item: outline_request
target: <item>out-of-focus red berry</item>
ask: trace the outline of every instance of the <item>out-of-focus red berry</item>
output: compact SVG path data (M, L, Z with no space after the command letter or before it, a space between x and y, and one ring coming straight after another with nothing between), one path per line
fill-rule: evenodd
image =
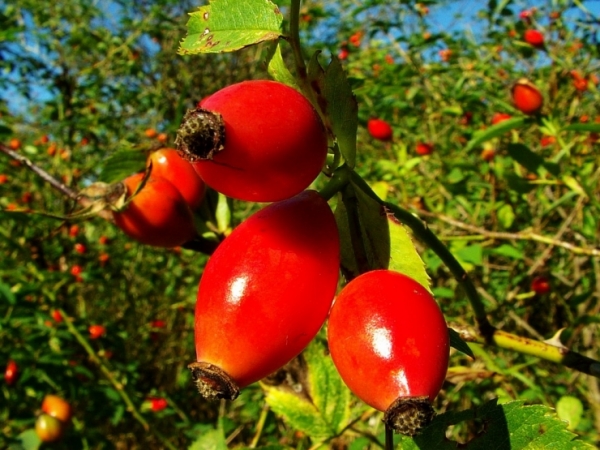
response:
M72 237L76 237L79 233L80 229L79 225L75 224L73 224L69 229L69 236Z
M5 371L4 376L6 384L10 386L14 384L17 380L19 373L19 369L17 363L13 360L12 359L8 361Z
M513 117L509 114L505 113L495 113L492 118L491 120L491 124L494 125L503 122L503 121L511 119Z
M56 323L61 323L63 320L62 314L57 310L52 310L51 315L51 316Z
M168 405L167 401L163 398L159 397L151 397L147 400L150 402L150 407L153 412L158 412L164 410Z
M105 327L101 325L90 325L88 329L90 335L90 339L97 339L105 335L106 331Z
M554 144L556 142L556 138L553 136L542 136L540 140L540 144L543 148L544 147Z
M546 294L551 291L551 287L548 278L544 276L537 276L532 280L531 285L531 290L535 292L535 294L540 295Z

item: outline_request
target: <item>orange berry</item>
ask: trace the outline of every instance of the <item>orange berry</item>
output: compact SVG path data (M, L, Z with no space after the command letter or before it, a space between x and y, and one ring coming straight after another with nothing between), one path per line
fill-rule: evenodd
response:
M14 138L9 141L9 148L13 150L17 150L21 148L21 142L19 139L15 138Z

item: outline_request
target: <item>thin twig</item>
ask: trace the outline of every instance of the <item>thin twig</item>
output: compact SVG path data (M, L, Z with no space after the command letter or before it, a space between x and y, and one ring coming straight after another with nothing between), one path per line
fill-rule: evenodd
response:
M85 208L92 206L93 201L86 197L81 195L58 180L50 174L23 155L20 154L1 143L0 144L0 150L8 156L24 165L62 194L70 199L75 201ZM97 215L106 220L112 221L112 214L107 210L102 210L97 212Z
M600 249L580 247L570 243L558 240L558 239L537 234L530 231L523 231L514 233L508 232L503 232L489 231L483 228L478 227L474 225L468 224L444 215L422 210L418 210L418 215L434 218L458 228L473 232L486 238L508 240L527 240L534 241L564 248L577 255L600 256Z

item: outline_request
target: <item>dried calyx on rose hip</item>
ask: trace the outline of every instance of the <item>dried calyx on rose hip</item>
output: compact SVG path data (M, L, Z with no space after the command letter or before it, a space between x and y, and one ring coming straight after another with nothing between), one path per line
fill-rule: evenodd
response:
M301 352L315 336L325 321L336 291L339 273L340 251L339 236L334 216L327 202L315 191L308 190L288 200L271 204L251 216L236 228L219 246L210 258L200 280L195 311L195 341L197 361L188 366L200 393L207 399L236 399L240 389L269 375L282 367Z
M385 412L384 422L398 433L413 435L430 422L434 414L432 402L439 392L445 379L449 356L449 335L443 314L431 294L420 283L405 275L387 270L375 270L363 274L352 280L341 290L331 309L328 325L328 342L333 361L342 379L355 395L374 408Z
M308 187L318 175L325 163L327 154L327 133L318 113L304 96L293 88L278 82L266 80L253 80L230 85L202 100L196 109L188 110L177 133L175 143L182 156L191 162L196 171L208 186L230 197L247 201L266 202L278 201L292 197Z

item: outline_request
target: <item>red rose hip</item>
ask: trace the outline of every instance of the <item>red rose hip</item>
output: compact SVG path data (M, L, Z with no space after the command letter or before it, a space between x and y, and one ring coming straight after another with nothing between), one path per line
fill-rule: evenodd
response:
M442 312L431 294L416 281L402 274L387 270L375 270L360 275L345 286L337 297L331 310L328 327L328 341L332 358L343 380L358 397L374 408L386 412L384 419L389 426L404 434L413 435L433 417L431 402L439 392L445 379L449 356L449 335Z
M375 139L383 141L388 141L392 139L393 135L393 130L389 123L384 120L380 119L370 119L367 123L367 129L370 135Z
M164 148L156 151L151 154L148 159L148 163L152 162L152 176L166 179L175 186L192 210L197 209L203 201L205 190L205 183L196 172L189 162L182 158L175 149L168 148Z
M295 89L278 82L266 80L253 80L230 85L202 100L196 109L187 112L179 129L175 143L177 148L192 165L208 186L230 197L247 201L270 202L290 198L305 189L317 177L326 161L327 151L327 134L321 119L309 101Z
M326 319L337 287L339 268L339 238L334 216L326 201L316 191L306 191L290 199L272 204L257 212L236 228L220 245L209 260L200 281L195 312L195 340L197 360L189 366L201 394L209 399L220 398L235 399L239 389L259 380L277 370L300 353L314 337Z
M512 87L512 97L515 107L525 114L530 115L538 113L541 109L543 105L543 97L541 93L535 85L526 79L521 79Z
M143 187L122 210L113 211L114 222L123 232L132 238L144 244L160 247L176 247L193 238L196 234L192 211L175 186L167 180L150 176ZM136 191L144 176L140 173L129 177L122 181L129 197Z

